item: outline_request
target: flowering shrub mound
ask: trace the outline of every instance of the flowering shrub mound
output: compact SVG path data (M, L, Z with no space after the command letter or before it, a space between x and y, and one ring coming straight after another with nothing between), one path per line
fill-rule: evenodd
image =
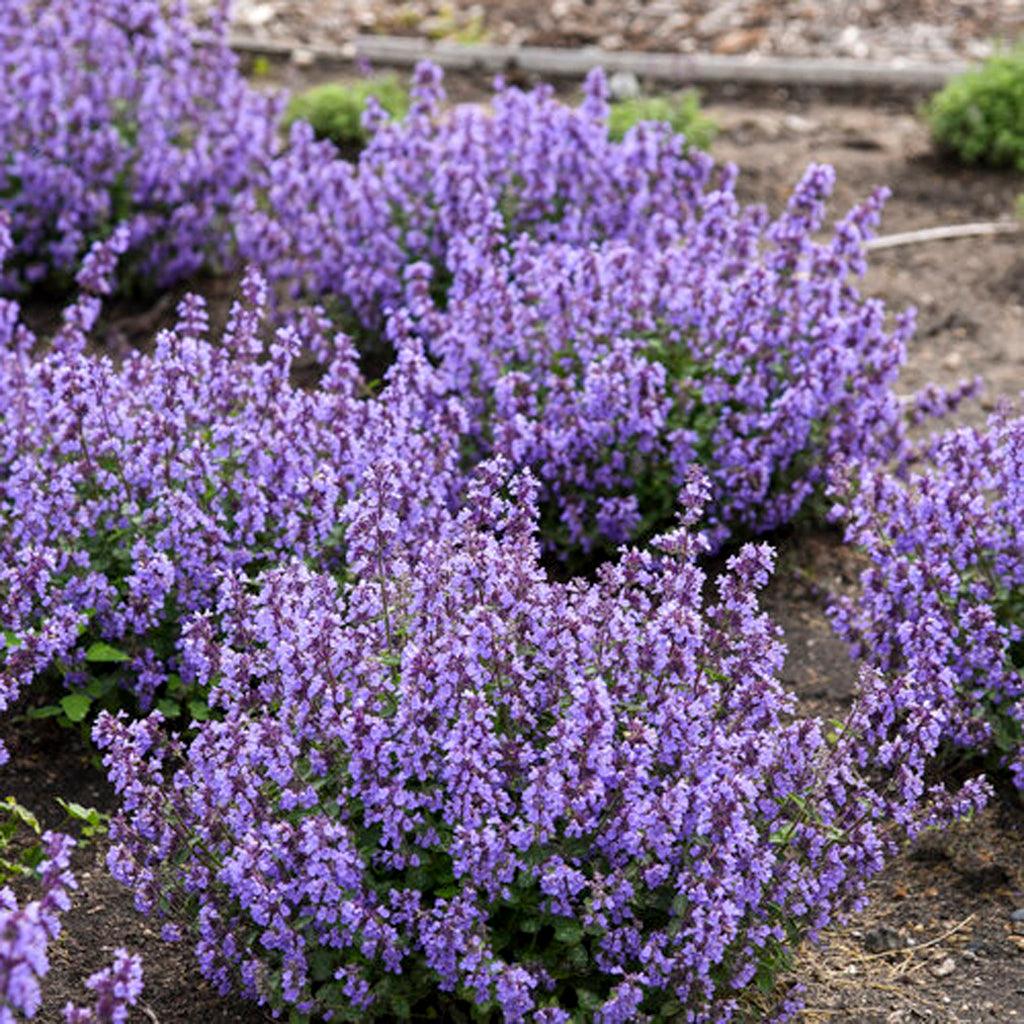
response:
M400 538L393 462L385 460L365 476L365 488L346 510L350 579L343 583L298 565L271 570L257 590L227 578L214 614L194 617L185 629L184 660L208 684L224 719L204 723L189 747L167 734L159 713L134 723L101 715L94 732L122 804L112 826L111 871L134 888L139 909L166 917L165 936L194 935L201 970L211 981L307 1019L394 1019L461 1001L507 1021L675 1019L727 1020L749 1005L748 986L770 994L794 947L855 901L896 837L886 820L913 830L922 820L918 736L883 743L885 723L864 703L839 737L826 738L817 722L792 719L793 701L777 681L784 648L754 597L772 567L771 549L749 545L732 559L712 601L703 602L698 538L682 529L601 568L594 583L553 584L538 569L533 484L489 462L472 482L465 509L430 541L410 546ZM876 756L891 773L885 799L865 782L862 770ZM688 524L699 516L700 484L690 479Z
M904 449L901 408L893 391L914 319L908 313L891 326L881 302L862 298L849 278L863 270L862 244L877 221L885 192L877 193L838 223L831 241L814 243L835 178L831 168L816 165L808 171L781 217L771 223L760 208L741 209L731 190L707 195L701 218L674 247L652 252L613 242L597 248L538 242L523 237L509 249L500 234L461 237L449 247L451 282L444 310L431 301L432 269L426 262L408 268L402 309L392 318L390 336L399 349L410 335L425 343L451 391L466 403L476 457L498 453L536 473L544 488L546 538L559 550L615 545L671 524L677 493L689 467L699 463L709 475L714 489L708 520L718 541L731 531L760 532L790 520L821 483L827 466L837 457L887 458Z
M1018 787L1024 786L1024 420L1005 412L993 418L986 429L962 429L947 434L932 444L932 465L904 481L877 469L860 471L855 495L847 503L847 539L863 549L874 564L862 574L863 596L838 606L833 614L839 631L852 643L855 652L896 677L887 698L896 720L919 706L941 709L947 718L944 740L972 752L992 754L1008 766Z
M397 450L408 460L399 479L407 495L402 528L430 532L431 509L450 500L462 417L455 404L424 405L432 371L411 349L394 368L384 392L372 402L364 398L354 352L343 337L331 340L328 370L315 391L296 387L290 380L292 357L302 345L326 350L325 323L310 311L301 325L272 334L264 359L265 286L250 274L219 344L209 340L205 307L198 297L185 298L176 327L159 335L152 355L133 354L120 365L86 351L86 336L98 309L96 295L83 294L43 356L31 357L36 340L17 320L16 306L8 302L0 312L0 618L5 626L0 654L0 710L39 674L56 668L76 691L59 706L72 722L84 718L93 700L115 699L117 683L126 684L146 709L161 685L188 686L177 667L176 646L182 617L210 606L224 571L257 572L284 559L302 556L318 567L339 571L345 555L339 513L370 459ZM110 242L97 246L79 279L97 291L109 289L115 243L125 241L123 227Z
M683 237L696 220L699 201L712 176L713 162L705 155L688 151L684 140L665 125L640 124L619 143L608 140L606 88L600 71L590 75L585 102L576 110L557 101L546 86L527 93L500 85L489 111L466 105L442 113L441 69L425 63L416 69L409 114L399 122L389 123L371 99L369 123L377 128L356 166L338 159L334 146L315 140L310 126L299 123L292 128L291 143L271 165L268 187L254 186L239 204L236 227L241 253L274 280L287 283L295 295L337 298L371 327L379 325L382 311L400 298L403 267L420 259L443 268L449 243L463 232L489 223L503 226L511 238L524 231L543 240L582 244L613 238L649 248L669 245Z
M0 207L11 215L16 257L2 283L32 282L55 273L71 272L92 241L105 236L121 221L129 221L140 273L163 285L195 271L211 258L226 257L232 250L227 216L235 195L263 172L274 149L279 103L252 90L239 73L226 39L227 24L222 12L208 31L195 28L183 3L154 0L108 0L86 3L75 0L5 0L0 15L0 119Z
M692 151L664 125L640 124L617 143L608 138L604 81L591 75L582 107L570 109L543 90L498 89L491 112L465 106L441 115L440 71L425 64L416 71L412 112L398 124L383 119L357 166L350 164L299 126L271 170L268 190L255 189L240 202L237 226L241 251L296 296L326 296L362 321L359 336L371 347L382 336L397 348L411 335L424 345L453 392L470 404L471 460L501 454L534 471L544 487L546 537L554 549L587 551L650 535L669 524L686 467L697 461L710 474L715 492L708 523L719 541L733 531L761 533L791 519L818 487L833 457L887 458L903 452L902 416L893 392L913 324L912 311L890 321L882 303L861 297L853 280L865 270L863 244L877 224L886 194L882 189L836 224L831 241L816 241L835 180L831 167L811 166L780 217L770 221L763 207L743 207L733 193L734 167L716 173L710 157Z

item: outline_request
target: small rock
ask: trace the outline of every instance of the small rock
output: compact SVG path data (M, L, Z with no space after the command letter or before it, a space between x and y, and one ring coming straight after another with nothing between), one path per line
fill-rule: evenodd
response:
M870 953L875 954L893 951L905 948L907 943L904 937L894 929L883 926L870 931L864 936L863 943L865 949Z
M1024 907L1014 910L1010 915L1010 920L1013 922L1024 923Z
M712 6L710 10L700 18L695 27L697 35L711 35L726 29L740 19L741 0L723 0Z
M818 126L815 122L807 118L797 114L786 114L783 119L783 124L786 130L792 133L801 135L811 133L817 130Z
M620 71L613 74L608 81L609 92L613 100L619 101L633 99L639 96L641 92L639 80L633 72L627 71Z
M948 957L932 967L930 972L937 978L944 978L952 974L956 968L956 963L952 957Z
M735 55L748 52L755 49L765 36L763 30L757 29L736 29L726 33L715 40L712 49L715 54L722 55Z
M239 18L252 28L258 28L262 27L275 18L276 12L274 6L269 3L258 3L240 13Z
M292 50L290 57L292 64L297 67L304 68L312 66L315 62L315 54L310 50L302 47L298 47Z

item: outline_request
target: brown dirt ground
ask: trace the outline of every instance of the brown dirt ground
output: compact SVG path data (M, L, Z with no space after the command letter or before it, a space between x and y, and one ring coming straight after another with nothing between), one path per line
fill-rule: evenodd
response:
M1024 812L1015 797L1002 797L970 825L920 844L889 866L871 887L871 906L800 955L797 974L808 989L806 1023L887 1024L1024 1020L1024 937L1012 934L1010 912L1024 905ZM717 104L709 108L724 130L712 151L740 165L743 197L779 207L805 165L812 160L834 162L839 174L837 213L879 183L895 189L883 227L885 232L1006 216L1024 183L1020 178L954 168L931 155L924 130L907 111L799 102L774 93L755 105ZM920 308L920 324L904 379L908 393L931 379L951 384L964 375L983 374L989 387L987 399L964 410L962 418L978 419L998 395L1014 395L1024 389L1024 236L931 243L874 254L864 287L898 307L913 303ZM187 1024L198 1021L250 1024L268 1019L258 1008L219 997L202 982L187 947L164 945L151 925L134 912L129 896L104 873L102 844L74 857L81 888L54 951L41 1022L57 1022L65 1000L82 997L81 979L108 962L114 947L124 944L145 957L146 987L141 1010L131 1019L152 1024ZM810 713L838 717L849 702L856 671L824 617L829 591L854 588L859 563L834 534L820 531L779 535L780 569L765 601L787 635L790 651L784 676ZM7 724L13 765L0 771L0 788L37 810L47 825L60 825L56 796L109 809L112 797L83 746L43 722L29 730ZM112 321L125 340L137 343L168 315L167 303L155 313L124 303Z

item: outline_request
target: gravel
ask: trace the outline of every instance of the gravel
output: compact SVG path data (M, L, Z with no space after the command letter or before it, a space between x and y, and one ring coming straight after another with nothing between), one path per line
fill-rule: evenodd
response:
M942 61L985 58L1000 46L1024 37L1024 0L718 0L492 0L483 4L432 0L235 0L236 34L247 39L304 45L343 46L359 33L409 35L468 42L638 50L687 53L701 53ZM189 0L200 13L218 0Z

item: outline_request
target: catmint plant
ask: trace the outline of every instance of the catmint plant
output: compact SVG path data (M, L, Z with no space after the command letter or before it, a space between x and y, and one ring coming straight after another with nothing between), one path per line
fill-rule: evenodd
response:
M616 242L587 247L520 238L509 247L501 230L466 233L449 245L447 298L442 307L432 298L433 268L425 261L406 268L404 300L389 322L389 338L397 348L414 336L434 358L447 385L468 407L474 456L501 455L534 472L544 488L546 537L556 550L604 548L651 535L671 523L677 492L691 466L700 465L713 483L707 523L716 543L733 532L756 534L788 522L811 498L820 497L827 470L837 457L896 458L905 450L902 409L894 391L913 324L912 311L891 322L881 301L861 297L852 280L864 269L863 244L877 222L886 193L881 190L837 223L832 239L816 242L835 177L831 167L810 167L780 218L770 222L762 209L741 207L729 189L705 195L702 216L675 245L654 251Z
M784 646L755 598L772 569L773 553L763 544L740 548L705 600L701 536L690 531L708 494L699 478L688 477L681 528L600 568L592 582L553 583L539 567L535 481L490 461L471 480L465 505L428 540L402 538L397 463L385 457L368 472L345 513L349 576L343 581L298 564L271 569L257 582L225 575L215 609L190 618L183 631L183 661L210 689L219 720L202 723L190 743L170 734L159 712L137 722L103 714L93 732L122 805L112 824L109 869L134 890L138 909L162 919L166 939L192 941L201 971L220 991L236 990L294 1019L369 1020L463 1013L504 1021L728 1020L794 1010L781 982L794 949L857 903L899 836L978 802L980 787L952 798L922 790L920 768L932 747L927 728L891 740L868 679L862 700L837 734L795 715L794 701L779 682Z
M15 250L0 284L13 287L71 273L93 240L105 238L119 222L130 226L132 262L121 267L162 286L186 276L210 262L225 261L233 252L228 214L237 193L262 175L275 148L280 102L248 86L227 43L227 3L220 4L210 25L201 29L192 22L184 0L5 0L0 12L0 208L10 214Z
M862 594L856 599L837 603L832 618L856 654L894 678L886 698L892 719L898 721L917 707L941 708L948 719L942 734L946 745L968 756L984 755L1009 770L1018 788L1024 788L1024 418L1008 408L995 415L984 428L963 428L942 435L928 446L926 464L904 479L877 467L860 467L851 473L840 511L845 516L847 540L860 548L872 563L861 575Z
M21 906L10 886L0 887L0 1023L13 1024L21 1018L34 1019L42 1000L40 985L48 970L47 946L60 935L62 914L70 907L70 893L77 885L69 869L74 840L60 833L47 832L42 837L40 851L43 858L38 866L39 896Z
M91 975L85 982L85 986L93 994L94 1000L92 1006L77 1006L69 1002L63 1010L63 1024L127 1024L130 1009L136 1004L143 991L143 972L141 959L122 948L116 949L113 964Z
M399 450L409 459L400 476L407 495L404 527L429 532L433 507L451 500L463 417L457 403L424 398L433 386L431 367L412 350L395 364L380 395L367 397L351 345L343 338L325 339L326 322L311 309L293 326L264 332L266 289L259 275L248 275L220 340L210 338L206 306L196 295L183 300L176 326L159 334L152 354L132 353L120 363L88 351L87 336L115 268L118 243L128 244L123 228L93 250L78 276L84 291L42 354L32 354L41 343L19 322L12 302L0 311L0 599L0 708L8 708L34 679L57 673L74 692L49 707L72 721L82 720L96 702L110 703L125 687L145 710L157 696L184 704L190 684L178 665L177 644L182 618L211 606L223 572L257 573L282 560L301 558L326 571L343 571L344 547L339 512L371 458ZM332 353L316 389L301 388L291 380L293 357L305 346Z
M901 459L906 451L903 410L894 392L914 322L913 309L892 317L880 301L862 296L856 282L866 268L864 244L876 228L888 192L881 188L834 224L831 237L820 241L836 176L829 166L811 165L778 218L738 201L734 166L719 168L662 125L640 124L617 143L608 139L605 85L599 71L588 79L583 105L570 109L542 88L529 93L499 85L490 112L470 105L441 112L440 70L424 64L415 73L411 114L396 124L369 111L376 131L357 164L350 164L300 125L272 167L267 188L256 186L240 199L235 222L241 250L294 300L317 296L351 327L362 351L398 350L411 337L425 348L450 390L469 407L471 441L465 452L468 464L498 453L533 471L542 485L546 542L559 553L610 553L621 541L647 539L670 523L678 489L689 465L703 466L714 486L706 525L715 541L777 528L821 496L823 481L836 458Z
M42 1003L42 985L49 970L48 946L62 934L62 917L71 907L71 893L78 885L69 867L75 841L63 833L45 832L37 844L30 847L35 865L31 871L19 863L17 875L31 875L39 890L35 899L21 905L9 884L0 888L0 1024L16 1024L20 1020L35 1020ZM94 994L94 1004L85 1008L68 1003L62 1013L65 1024L126 1024L129 1009L137 1002L142 990L142 963L138 956L118 949L113 964L89 977L85 984ZM8 799L5 808L15 807L23 820L38 828L34 818ZM7 837L5 828L0 835L0 852L5 852ZM0 864L0 878L9 863L4 859Z
M317 141L310 126L296 122L288 144L272 163L266 186L258 182L240 199L235 224L242 255L296 296L333 299L367 325L378 330L385 311L400 299L403 268L421 259L443 269L449 243L466 231L490 224L502 226L511 239L524 232L543 240L585 245L610 238L645 246L665 247L682 237L698 217L699 201L713 174L712 159L689 149L666 125L640 124L621 143L608 140L607 89L599 70L588 77L585 102L576 110L556 100L549 86L527 92L499 83L489 111L470 104L442 111L441 69L425 63L415 70L409 114L393 123L371 99L364 123L375 131L356 165L340 159L332 144ZM721 180L730 181L734 170L726 167ZM443 294L443 271L434 284Z

